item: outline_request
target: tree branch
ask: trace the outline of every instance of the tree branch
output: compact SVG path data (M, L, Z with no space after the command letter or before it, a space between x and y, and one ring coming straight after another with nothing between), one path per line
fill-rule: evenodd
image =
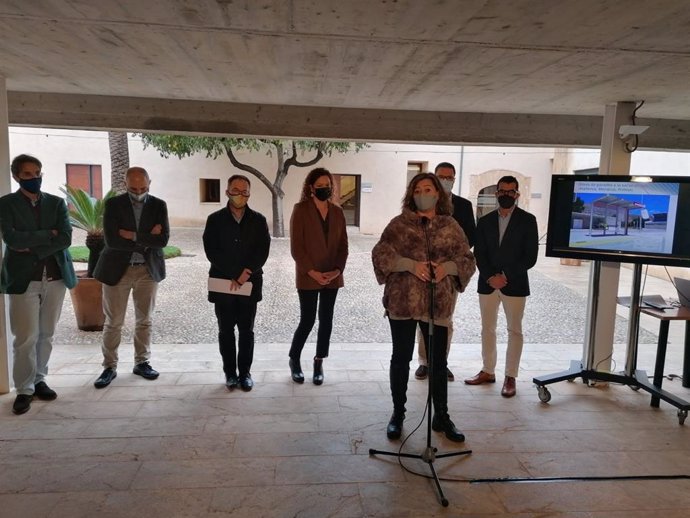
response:
M257 169L249 165L243 163L238 160L234 154L233 150L229 147L225 147L226 154L230 161L233 166L241 170L249 173L253 175L259 179L271 192L275 192L277 190L274 186L266 176Z
M323 158L324 154L323 155L324 143L320 141L317 147L317 152L316 156L312 159L305 162L299 162L297 158L297 151L295 142L293 140L292 145L292 149L293 153L291 157L286 161L286 171L290 166L303 167L307 167L315 164Z

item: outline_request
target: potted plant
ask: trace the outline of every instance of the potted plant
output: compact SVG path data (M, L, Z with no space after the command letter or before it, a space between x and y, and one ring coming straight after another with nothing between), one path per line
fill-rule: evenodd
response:
M88 195L85 191L67 185L60 190L66 195L67 201L70 205L69 211L70 221L73 227L83 230L87 233L85 243L89 251L88 264L87 270L76 271L80 282L70 292L79 330L88 331L103 331L104 317L102 307L102 286L100 282L93 278L93 273L100 254L105 245L103 230L103 218L105 206L105 202L116 194L113 190L109 191L103 199L97 200Z

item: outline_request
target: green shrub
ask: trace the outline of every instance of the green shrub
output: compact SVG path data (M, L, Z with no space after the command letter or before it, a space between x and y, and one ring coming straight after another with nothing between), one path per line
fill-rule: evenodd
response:
M71 255L74 262L88 262L89 254L89 249L85 246L73 246L68 249ZM166 246L163 251L165 259L171 259L169 258L177 257L181 255L181 251L178 247L174 246Z

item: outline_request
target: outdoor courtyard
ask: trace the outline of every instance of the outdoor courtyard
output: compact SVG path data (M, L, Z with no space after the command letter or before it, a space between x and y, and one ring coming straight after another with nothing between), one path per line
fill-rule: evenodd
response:
M264 300L258 309L253 377L257 384L251 393L226 390L216 343L216 324L212 306L206 300L207 263L201 247L201 229L173 229L170 243L181 248L184 256L167 261L168 277L160 286L156 311L152 364L162 375L153 383L132 374L131 314L116 379L107 389L95 390L92 383L101 371L100 333L78 332L68 296L57 334L48 382L60 393L56 402L35 401L24 416L11 415L12 393L0 397L0 514L4 517L90 517L333 516L512 516L645 517L655 513L670 517L686 516L690 501L688 426L679 426L675 408L663 402L658 410L649 406L649 394L623 386L589 387L579 381L551 384L552 402L540 403L531 378L564 369L582 354L589 266L563 266L557 259L541 257L531 276L532 293L527 306L524 329L526 342L516 398L502 399L499 384L470 387L461 382L481 369L478 304L474 279L460 298L455 315L455 334L449 362L457 380L449 385L450 416L468 437L460 446L432 432L432 442L441 453L471 449L473 454L435 461L450 508L440 507L431 481L402 470L395 457L369 456L369 449L398 450L400 442L388 442L384 430L392 408L388 386L389 332L371 265L370 251L378 238L352 232L344 288L338 296L330 357L324 363L325 385L295 385L290 379L286 355L299 314L288 239L274 239L265 272ZM423 419L427 383L410 379L406 435ZM638 367L653 370L658 321L643 318ZM572 480L524 483L488 479L551 477L686 476L683 480ZM683 324L672 322L666 375L682 372ZM624 365L626 322L621 308L614 350L615 371ZM403 446L405 452L422 453L427 425L422 425ZM669 282L648 277L645 292L676 296ZM689 400L690 393L677 378L663 381L665 388ZM406 458L402 463L412 471L428 474L425 464ZM620 294L629 294L629 270L622 269ZM314 346L310 337L304 352L305 375ZM506 337L499 334L499 376Z

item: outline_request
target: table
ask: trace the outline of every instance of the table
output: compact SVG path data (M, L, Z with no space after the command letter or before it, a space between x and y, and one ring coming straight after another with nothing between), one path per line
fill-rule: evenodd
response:
M682 386L686 388L690 388L690 309L682 306L675 308L662 310L646 307L641 307L640 312L660 320L660 324L657 351L653 381L653 385L661 390L666 355L669 327L670 321L676 320L685 321L684 359L683 363ZM658 396L653 394L651 400L651 406L658 407L660 400Z

